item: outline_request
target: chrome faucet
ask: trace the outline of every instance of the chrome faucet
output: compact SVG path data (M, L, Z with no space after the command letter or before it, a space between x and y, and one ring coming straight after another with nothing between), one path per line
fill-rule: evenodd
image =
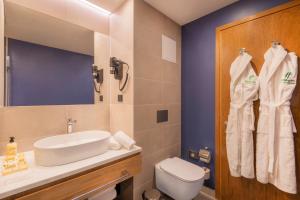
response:
M69 118L67 121L67 133L72 133L73 131L73 127L74 123L78 122L77 121L72 119L73 118Z

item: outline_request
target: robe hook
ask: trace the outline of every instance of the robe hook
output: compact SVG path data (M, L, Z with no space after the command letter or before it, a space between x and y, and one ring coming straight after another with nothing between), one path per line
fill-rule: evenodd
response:
M240 55L242 55L246 52L246 48L241 48L239 52L240 52Z
M272 44L273 49L274 48L278 46L279 45L281 45L281 43L277 41L273 41Z

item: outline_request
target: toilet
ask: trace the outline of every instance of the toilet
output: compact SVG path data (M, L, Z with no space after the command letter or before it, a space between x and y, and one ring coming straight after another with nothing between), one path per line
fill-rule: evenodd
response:
M190 200L197 196L199 193L204 181L209 178L209 169L205 169L194 164L188 162L177 157L172 157L174 158L169 158L164 160L160 162L155 165L156 187L162 192L175 199L176 200Z

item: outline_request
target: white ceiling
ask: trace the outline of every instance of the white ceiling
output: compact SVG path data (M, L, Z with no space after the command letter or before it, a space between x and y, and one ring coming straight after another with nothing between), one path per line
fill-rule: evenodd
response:
M99 6L111 12L115 11L125 0L87 0L94 4Z
M145 0L145 1L164 14L180 25L183 25L217 10L235 2L239 0Z

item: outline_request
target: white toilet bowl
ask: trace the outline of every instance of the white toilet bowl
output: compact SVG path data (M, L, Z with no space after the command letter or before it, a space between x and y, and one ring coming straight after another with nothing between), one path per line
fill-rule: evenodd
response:
M198 195L205 179L209 177L209 171L206 172L200 167L176 157L172 158L168 158L155 165L156 187L162 192L168 195L176 200L190 200Z

